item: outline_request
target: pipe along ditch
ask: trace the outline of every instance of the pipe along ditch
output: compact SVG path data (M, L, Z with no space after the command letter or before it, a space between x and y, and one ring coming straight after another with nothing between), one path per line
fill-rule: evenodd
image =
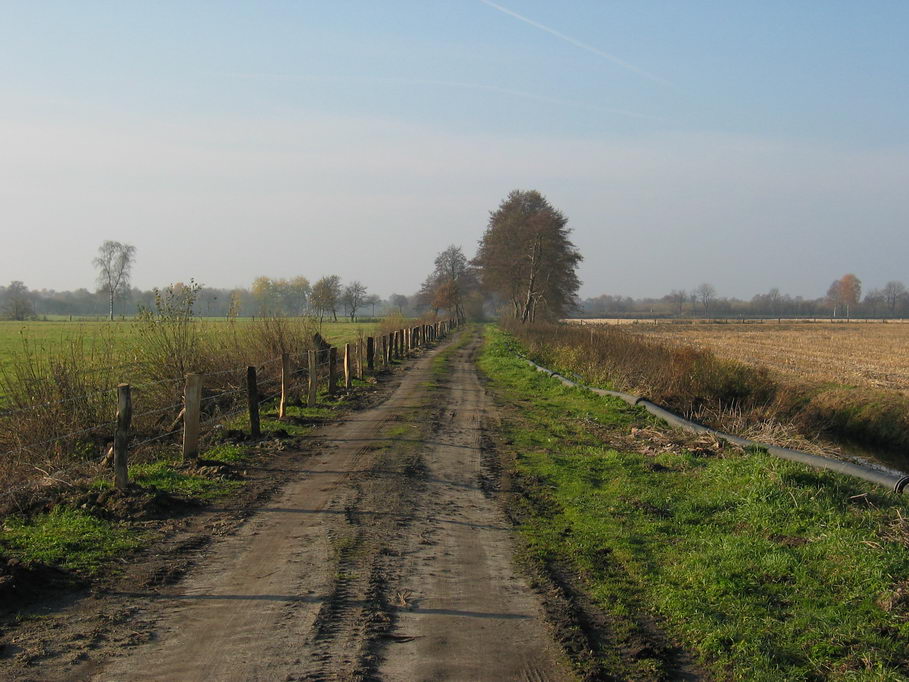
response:
M558 380L566 386L585 389L599 395L615 397L633 406L641 406L651 414L665 421L671 426L699 434L709 434L744 448L759 448L776 457L804 464L815 468L828 470L851 476L877 484L899 494L906 492L909 485L909 475L877 469L859 464L820 456L792 449L758 442L720 431L686 419L642 397L626 393L591 387L572 380L558 373L537 364L526 358L522 358L538 371Z

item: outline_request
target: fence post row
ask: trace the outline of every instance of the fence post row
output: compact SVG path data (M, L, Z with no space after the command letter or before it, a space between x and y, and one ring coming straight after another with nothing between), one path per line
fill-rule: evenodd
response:
M316 405L317 387L317 351L311 350L307 352L308 360L308 387L307 406L312 407Z
M126 492L129 484L127 455L128 435L132 414L131 389L130 384L118 384L118 395L117 424L115 433L113 463L115 488L122 492Z
M257 384L256 369L253 365L247 368L247 393L251 436L257 438L261 436L261 431L259 415L259 400Z
M334 395L336 388L337 353L337 348L333 346L329 349L328 361L329 365L328 390L327 390L329 395Z
M290 353L282 353L281 358L281 375L280 398L278 414L278 419L284 419L286 416L286 409L289 397L288 392L291 379L291 374Z
M380 349L382 366L388 367L394 359L405 357L411 351L443 338L457 325L453 319L388 332L380 337L381 348L377 349L377 338L372 336L357 341L355 350L350 343L344 345L343 366L345 388L351 388L354 374L353 362L356 361L356 377L363 379L366 371L374 372L376 364L376 354ZM114 480L116 489L125 492L128 488L128 441L132 415L131 389L129 384L121 384L117 387L118 403L113 455ZM182 457L184 461L198 459L201 424L202 374L186 374L184 393ZM334 395L337 389L338 347L332 346L325 349L307 351L308 376L307 406L316 405L319 359L327 354L328 368L327 394ZM247 366L247 397L251 437L261 437L261 429L256 366ZM281 387L278 418L285 419L291 390L293 368L290 353L281 353Z
M201 374L188 374L186 377L184 393L184 416L183 447L182 456L185 461L198 459L199 446L202 378Z
M345 379L345 388L348 389L352 386L351 365L351 343L346 343L344 348L343 367Z
M362 380L364 377L363 366L364 362L363 353L363 341L360 337L355 344L356 362L356 378Z

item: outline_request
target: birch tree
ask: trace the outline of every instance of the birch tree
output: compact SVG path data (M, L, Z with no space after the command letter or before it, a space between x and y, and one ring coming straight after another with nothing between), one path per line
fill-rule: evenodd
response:
M136 250L134 246L115 241L105 240L98 249L98 255L93 261L94 266L98 269L98 280L99 291L106 293L109 299L109 319L114 320L114 302L117 297L129 289L131 270L134 263Z

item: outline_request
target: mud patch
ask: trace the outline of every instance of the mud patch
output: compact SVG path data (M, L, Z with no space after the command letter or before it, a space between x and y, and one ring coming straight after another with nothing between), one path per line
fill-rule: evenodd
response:
M94 490L83 492L68 499L63 498L62 502L84 510L98 517L113 521L130 520L136 521L151 520L161 520L185 514L202 506L200 502L168 493L153 487L145 488L132 483L125 493L116 489Z
M0 612L10 612L43 596L49 595L84 585L83 581L74 574L60 568L33 561L24 562L14 558L0 558Z

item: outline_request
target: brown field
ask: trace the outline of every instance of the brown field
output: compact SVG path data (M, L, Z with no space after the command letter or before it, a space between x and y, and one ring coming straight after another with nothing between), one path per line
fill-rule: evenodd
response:
M648 338L710 350L720 357L734 359L751 365L764 366L782 377L835 382L848 385L893 389L909 395L909 324L887 323L768 322L761 324L718 324L700 323L684 324L651 321L623 326L625 330ZM618 322L613 320L571 320L578 323L607 324Z

